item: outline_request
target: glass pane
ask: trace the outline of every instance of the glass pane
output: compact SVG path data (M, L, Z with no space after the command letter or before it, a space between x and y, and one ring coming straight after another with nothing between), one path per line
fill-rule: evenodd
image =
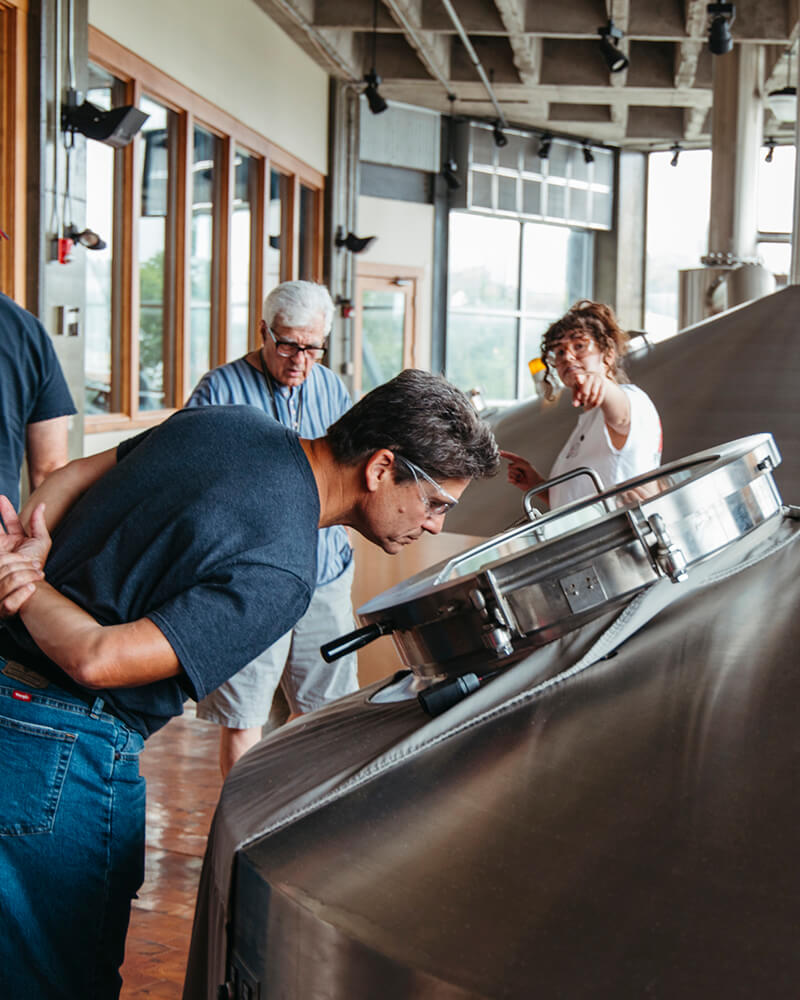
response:
M507 142L505 146L498 148L498 165L516 170L520 170L520 158L524 141L523 137L516 135L506 133Z
M573 149L570 156L571 174L572 179L584 181L589 181L590 165L586 163L582 150Z
M141 209L138 238L140 312L139 319L139 408L145 411L173 405L170 377L172 369L173 345L171 315L168 301L165 296L165 276L167 261L170 186L173 163L174 114L145 95L140 102L140 109L150 116L141 129L143 148L141 159Z
M314 280L315 276L314 264L316 245L316 214L317 192L301 184L300 191L299 222L298 242L299 246L299 271L298 276L300 280Z
M537 181L523 180L523 214L536 215L541 214L541 183Z
M476 207L489 208L493 208L492 189L492 175L490 174L478 171L471 171L471 204Z
M670 151L651 153L648 158L648 181L646 249L645 329L655 336L669 336L677 331L678 311L678 273L679 269L699 267L701 256L707 252L711 178L711 150L683 150L677 168L670 165L672 157Z
M614 159L613 154L610 150L606 150L594 149L594 165L593 180L595 184L601 184L611 187L613 180Z
M566 201L566 186L558 184L549 183L546 185L547 199L545 214L551 217L562 219L565 215Z
M100 142L87 142L86 147L86 224L106 242L106 248L85 253L86 310L85 375L85 410L87 414L117 411L121 408L119 392L112 392L112 269L114 182L114 149ZM122 87L110 74L89 63L89 86L85 98L96 106L107 110L114 106L114 89ZM120 375L117 371L114 387L118 388Z
M557 140L553 140L551 147L548 162L548 170L549 176L554 177L566 178L569 158L572 152L571 147Z
M193 139L190 279L190 330L188 383L192 388L211 366L212 267L216 194L215 168L218 139L200 126L195 126Z
M486 400L497 401L512 400L516 398L517 365L517 319L509 317L465 315L451 312L448 316L447 335L447 377L465 392L478 387Z
M591 273L588 265L592 237L586 232L565 227L526 222L523 227L523 309L525 313L547 318L549 322L558 317L580 298L589 296L591 292Z
M405 294L401 291L390 291L365 289L362 296L362 367L361 390L367 392L388 380L402 370L406 300Z
M265 265L265 294L281 282L287 270L282 258L282 244L283 222L286 216L285 207L288 203L289 177L272 168L270 172L270 200L268 216L268 223L269 229Z
M494 165L495 159L495 146L491 130L477 126L473 126L471 130L472 146L472 162L490 165Z
M795 146L777 146L773 152L772 162L768 163L760 156L758 178L758 229L762 232L791 232L794 189Z
M569 191L569 218L574 221L579 222L586 222L588 209L587 198L588 194L587 190L572 187Z
M506 176L498 175L497 179L498 189L498 209L504 211L513 212L517 213L517 183L516 178L510 178Z
M518 306L519 225L515 220L496 219L460 212L451 212L450 217L449 258L449 303L451 309L487 308L513 310Z
M765 266L775 275L778 286L786 285L791 265L791 243L782 244L762 242L757 245L757 251Z
M611 229L612 217L613 195L611 191L605 192L596 189L592 191L592 203L591 222L605 227Z
M250 307L253 231L252 218L257 199L257 159L246 152L237 150L234 165L234 198L232 210L231 235L230 296L227 353L227 360L233 360L247 352L250 321Z

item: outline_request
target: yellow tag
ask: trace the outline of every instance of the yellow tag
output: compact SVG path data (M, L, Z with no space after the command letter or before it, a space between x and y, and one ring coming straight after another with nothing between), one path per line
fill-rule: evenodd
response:
M538 373L546 370L546 366L540 357L532 358L528 363L528 365L531 375L534 376Z

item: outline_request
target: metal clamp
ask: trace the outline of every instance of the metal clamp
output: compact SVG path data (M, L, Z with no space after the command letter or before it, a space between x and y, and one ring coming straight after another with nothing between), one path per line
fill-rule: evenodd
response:
M672 540L661 515L655 513L649 518L648 523L656 538L657 544L654 552L655 560L660 569L675 583L682 582L688 578L687 561L683 552Z

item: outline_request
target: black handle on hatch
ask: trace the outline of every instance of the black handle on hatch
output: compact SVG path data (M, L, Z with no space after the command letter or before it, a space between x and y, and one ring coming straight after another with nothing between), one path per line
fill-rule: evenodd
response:
M372 623L344 635L321 646L320 651L324 660L329 663L349 653L361 648L381 636L393 632L393 626L388 623Z

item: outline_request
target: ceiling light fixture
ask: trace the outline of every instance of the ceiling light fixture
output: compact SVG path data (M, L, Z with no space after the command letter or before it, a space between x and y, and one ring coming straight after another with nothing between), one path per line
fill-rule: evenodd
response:
M733 3L708 3L707 8L707 13L711 18L708 34L708 43L711 53L715 55L722 55L732 51L733 41L730 30L735 18L736 9Z
M623 37L622 31L615 26L613 19L609 17L607 24L598 28L597 32L601 36L600 49L609 71L613 73L620 72L628 67L629 61L625 54L619 49L618 44Z
M539 145L538 152L538 157L541 159L548 159L553 139L551 132L547 132L542 134Z
M797 118L797 92L795 87L791 85L791 64L792 48L787 50L787 85L779 90L769 92L766 98L766 104L778 123L795 123Z
M88 138L103 142L116 148L121 148L130 143L149 116L132 105L123 106L106 110L98 107L88 101L78 102L80 96L76 90L69 89L61 111L61 128L66 133L80 133Z
M763 162L772 163L775 148L778 145L775 139L770 137L765 140L764 144L767 148L767 153Z
M446 126L447 136L447 158L443 164L441 172L449 190L456 190L461 187L461 180L458 174L458 166L455 158L453 145L454 141L454 129L453 106L457 98L454 94L448 92L448 99L450 103L450 113L448 117Z
M335 237L334 243L337 248L344 248L353 253L357 254L366 250L377 238L376 236L362 237L358 237L351 232L344 236L342 227L338 227Z
M582 142L582 152L584 161L587 165L594 162L594 157L587 139Z
M376 70L377 17L378 13L378 0L374 0L373 9L372 54L372 63L370 71L364 75L363 81L366 85L364 92L370 111L374 114L379 114L385 111L388 105L385 99L380 95L378 88L382 81Z
M679 160L680 153L682 152L682 147L680 143L676 142L669 148L673 155L669 164L673 167L677 167Z
M79 244L90 250L102 250L106 248L107 244L98 233L88 228L79 231L74 224L70 224L64 231L64 237L71 240L75 245Z

